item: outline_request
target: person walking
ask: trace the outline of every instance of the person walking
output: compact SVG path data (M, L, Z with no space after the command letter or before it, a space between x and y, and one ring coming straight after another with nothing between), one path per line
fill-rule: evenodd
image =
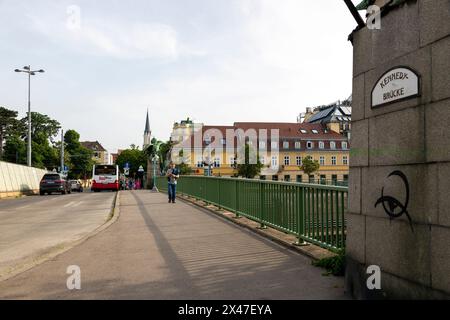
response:
M169 168L166 174L166 175L168 179L168 191L169 203L175 203L176 193L176 189L177 181L180 175L179 171L175 166L175 165L172 161L169 166Z

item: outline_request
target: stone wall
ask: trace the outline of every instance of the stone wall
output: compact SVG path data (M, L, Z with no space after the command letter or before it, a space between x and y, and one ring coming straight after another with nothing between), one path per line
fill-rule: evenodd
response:
M44 174L48 171L39 169L0 161L0 198L12 197L24 194L35 194L39 192L39 183Z
M352 134L350 164L349 198L346 289L357 298L450 298L450 40L450 0L413 0L388 12L381 20L381 30L362 29L353 33L354 54ZM421 96L372 109L371 104L371 91L379 77L391 68L398 66L407 66L418 72L421 78ZM406 187L399 177L387 177L394 170L401 170L408 179L410 190L408 209L412 224L405 215L391 220L381 205L374 207L383 187L385 194L401 200L406 198ZM378 265L381 270L381 290L367 290L366 281L369 276L366 271L369 265Z

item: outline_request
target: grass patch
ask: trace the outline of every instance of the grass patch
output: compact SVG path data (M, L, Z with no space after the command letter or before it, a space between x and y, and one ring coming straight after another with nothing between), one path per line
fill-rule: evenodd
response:
M337 256L326 258L321 259L317 261L313 261L312 263L314 266L323 268L327 270L328 271L322 275L327 276L331 274L337 276L344 276L345 274L345 251L341 250L338 254Z

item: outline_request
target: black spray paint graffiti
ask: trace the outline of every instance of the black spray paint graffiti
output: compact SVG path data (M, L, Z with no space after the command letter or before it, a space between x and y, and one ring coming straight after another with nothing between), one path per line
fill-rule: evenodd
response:
M392 176L397 176L401 178L404 183L406 191L406 196L405 203L403 204L395 198L391 196L384 196L384 187L382 187L381 196L375 203L375 208L381 203L387 215L392 219L398 218L405 214L409 221L413 233L414 232L412 220L407 210L409 199L410 192L408 179L404 173L400 171L396 170L389 174L388 178Z

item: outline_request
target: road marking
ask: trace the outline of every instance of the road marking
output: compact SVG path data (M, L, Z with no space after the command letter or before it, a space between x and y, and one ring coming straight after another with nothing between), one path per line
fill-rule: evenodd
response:
M76 203L71 207L76 207L82 204L84 201L80 201Z
M32 205L28 205L24 206L23 206L16 209L19 210L25 209L31 206Z
M72 201L67 204L63 206L65 208L70 206L75 203Z

